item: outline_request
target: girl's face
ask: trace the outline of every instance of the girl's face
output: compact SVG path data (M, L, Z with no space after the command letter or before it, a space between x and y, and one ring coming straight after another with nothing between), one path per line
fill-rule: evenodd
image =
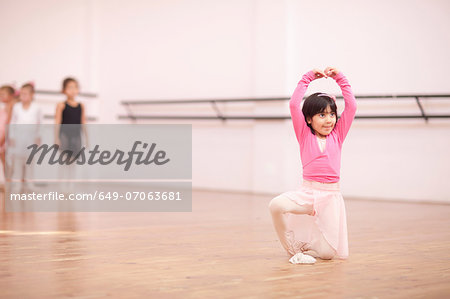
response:
M9 93L8 89L0 89L0 102L6 103L14 99L14 95Z
M28 88L24 87L26 88L21 88L20 93L20 99L22 103L30 103L32 101L33 97L33 93L30 88Z
M311 124L311 125L315 132L319 137L325 137L330 134L334 127L336 123L336 117L335 113L331 110L330 106L326 106L328 107L324 111L313 116L312 118L308 119L308 123Z
M3 102L7 102L8 98L8 92L4 89L0 89L0 101Z
M70 81L66 86L66 87L63 92L68 97L73 99L78 95L79 91L78 85L77 82L73 81Z

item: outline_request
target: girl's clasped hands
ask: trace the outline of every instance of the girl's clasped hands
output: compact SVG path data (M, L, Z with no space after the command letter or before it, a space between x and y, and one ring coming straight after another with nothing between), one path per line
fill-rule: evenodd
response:
M319 69L315 69L313 70L316 79L323 78L327 78L329 77L334 78L339 72L340 71L336 68L332 67L328 67L323 71Z

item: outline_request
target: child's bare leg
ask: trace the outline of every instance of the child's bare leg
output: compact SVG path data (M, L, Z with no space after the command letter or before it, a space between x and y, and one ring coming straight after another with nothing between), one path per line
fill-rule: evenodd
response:
M5 156L5 151L1 152L0 153L0 158L2 166L1 165L5 181L5 185L0 185L0 189L1 189L5 190L6 188L5 187L7 179L6 172L5 159L6 161Z
M332 259L336 254L336 250L327 242L323 236L322 234L319 240L313 240L303 253L306 254L310 255L316 258L327 259Z
M6 179L6 169L5 164L6 162L5 151L1 152L0 153L0 158L2 166L2 170L4 174L4 175Z
M303 214L311 214L313 210L313 205L308 204L302 205L297 204L288 198L284 196L280 195L271 200L269 204L269 209L271 213L272 219L276 232L283 247L287 252L293 255L296 253L292 247L292 245L289 241L289 233L287 229L286 221L284 213Z

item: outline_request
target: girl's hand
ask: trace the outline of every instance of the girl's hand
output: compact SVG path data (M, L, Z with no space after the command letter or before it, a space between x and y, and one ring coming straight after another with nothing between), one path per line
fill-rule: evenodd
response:
M324 78L322 77L327 77L326 73L325 73L322 71L318 69L314 69L313 71L314 73L315 79Z
M324 72L328 78L329 77L334 78L339 72L340 71L336 68L332 67L327 67L324 71Z

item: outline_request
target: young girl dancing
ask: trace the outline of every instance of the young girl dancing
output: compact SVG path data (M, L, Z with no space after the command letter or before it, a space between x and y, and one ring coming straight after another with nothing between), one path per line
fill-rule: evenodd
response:
M350 86L345 76L335 68L328 67L323 71L315 69L304 74L290 100L290 110L296 137L300 146L300 152L303 168L303 182L300 190L285 192L272 199L269 206L275 230L282 245L290 257L289 261L294 264L312 264L316 262L315 258L326 259L338 258L343 259L348 258L348 241L345 205L339 187L341 151L344 140L349 130L355 115L357 105ZM316 79L332 77L341 88L346 107L337 121L337 108L334 96L323 93L316 93L309 96L305 99L301 112L300 103L310 82Z

